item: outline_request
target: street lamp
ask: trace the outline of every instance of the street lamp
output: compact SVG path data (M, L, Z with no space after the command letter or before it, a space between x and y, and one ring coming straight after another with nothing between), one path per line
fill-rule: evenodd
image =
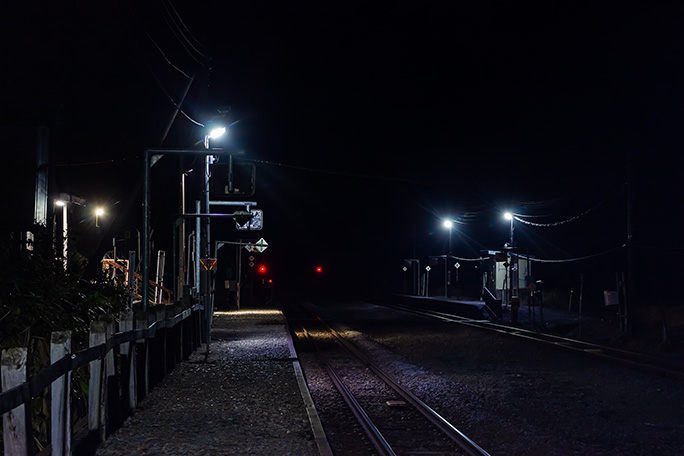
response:
M205 213L210 214L210 166L215 162L215 157L209 154L205 156L205 177L204 181L205 187ZM225 126L218 126L210 129L209 134L205 135L204 142L205 149L210 150L210 139L215 139L224 135L227 131ZM211 256L210 224L208 217L205 223L206 228L205 232L206 236L206 256L207 258Z
M56 200L55 203L56 206L62 207L62 216L63 220L62 232L63 240L62 238L63 248L63 265L65 272L67 269L68 241L67 233L68 229L67 222L67 202L63 200Z
M514 237L514 216L511 212L507 212L503 214L504 218L505 219L510 221L510 245L511 249L513 247Z
M205 135L204 141L204 145L206 149L210 149L209 140L212 139L216 139L222 136L227 132L226 127L222 126L218 127L215 127L210 130L208 135Z
M514 259L512 249L513 249L514 237L514 216L512 212L507 212L503 215L505 219L510 221L510 241L509 248L511 249L510 254L509 266L508 267L510 272L509 277L510 285L509 283L510 293L508 301L510 305L513 296L514 290L515 289L514 282L515 279L514 274L515 269L513 265Z
M448 297L448 288L450 284L451 280L450 279L449 258L452 252L452 235L453 221L448 219L443 221L443 226L449 230L449 243L448 252L445 258L445 297Z
M99 217L103 215L104 215L104 209L100 207L99 207L95 209L95 219L96 223L95 224L96 227L99 227Z

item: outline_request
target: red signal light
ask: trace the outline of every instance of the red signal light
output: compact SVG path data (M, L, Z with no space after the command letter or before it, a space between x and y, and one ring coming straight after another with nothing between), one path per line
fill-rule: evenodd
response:
M260 265L258 268L258 272L261 274L265 274L267 271L267 269L265 265Z
M323 268L321 266L317 266L315 270L316 270L316 273L321 273L323 272Z

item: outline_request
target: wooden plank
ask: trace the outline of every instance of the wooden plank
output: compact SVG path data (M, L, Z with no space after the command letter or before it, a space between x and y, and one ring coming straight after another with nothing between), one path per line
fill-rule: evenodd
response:
M51 386L51 452L52 456L71 456L71 371L53 382ZM60 360L65 356L71 353L71 331L64 331L51 333L51 345L50 352L51 364Z
M26 422L26 405L21 405L3 415L3 429L4 455L10 455L23 456L28 454L28 448ZM1 367L1 382L2 390L5 391L26 382L26 372L27 352L27 348L11 348L2 351L1 359L0 363Z

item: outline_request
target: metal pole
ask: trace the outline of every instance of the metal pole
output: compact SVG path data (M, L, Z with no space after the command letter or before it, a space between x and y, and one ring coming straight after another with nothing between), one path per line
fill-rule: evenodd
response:
M205 180L204 184L205 202L205 213L210 214L210 193L209 189L210 169L210 165L212 162L213 157L208 154L205 158ZM206 234L206 245L205 243L206 251L206 258L211 258L210 237L210 220L208 217L206 220L205 236Z
M445 286L444 291L444 297L447 298L448 296L448 255L445 255L444 260L445 258L445 269L444 278L445 276L444 283Z
M195 272L195 284L196 295L199 295L200 291L200 257L201 238L200 234L201 226L201 221L199 216L196 219L195 244L195 266L194 264ZM199 199L196 203L196 213L199 214L201 213L200 203Z
M68 243L68 233L67 210L67 204L65 201L62 207L62 213L63 221L63 260L64 270L67 271Z
M449 267L449 259L452 253L452 231L453 227L451 225L449 228L449 246L447 256L445 260L445 267L447 270L447 278L446 297L448 297L448 287L450 286L451 282L451 271Z

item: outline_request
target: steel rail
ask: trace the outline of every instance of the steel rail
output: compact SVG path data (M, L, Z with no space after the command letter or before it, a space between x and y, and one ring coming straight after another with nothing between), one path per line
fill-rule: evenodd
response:
M563 337L495 323L485 320L474 320L443 312L421 309L420 310L392 304L375 304L381 306L391 308L476 328L500 333L506 335L525 339L575 353L586 355L607 360L640 370L659 374L666 377L684 380L684 364L638 352L634 352Z
M345 385L335 370L328 362L324 360L320 349L318 345L303 325L300 324L306 340L316 349L317 358L335 386L361 426L380 456L396 456L396 454L375 424L372 421L363 408L358 402L351 391Z
M342 345L344 346L371 370L409 403L415 407L419 412L451 439L464 451L471 456L489 456L489 454L472 440L455 427L438 413L408 390L402 386L389 375L376 365L359 350L325 322L321 321Z

